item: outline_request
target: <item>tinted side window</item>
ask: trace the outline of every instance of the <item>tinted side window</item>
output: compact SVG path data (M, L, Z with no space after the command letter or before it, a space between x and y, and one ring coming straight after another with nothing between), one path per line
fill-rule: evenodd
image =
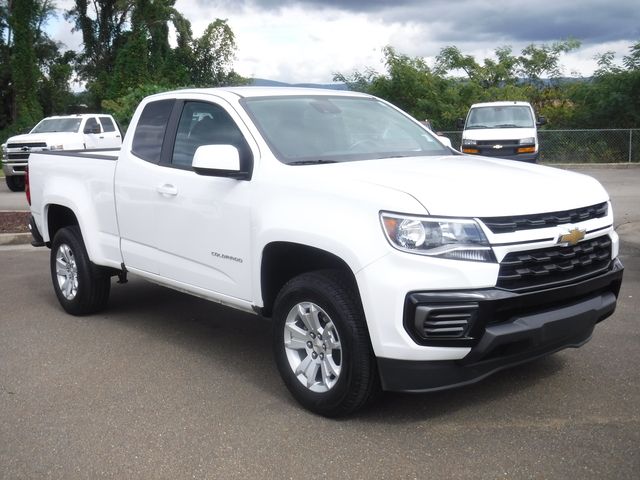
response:
M168 121L175 101L172 99L153 102L146 105L138 121L132 143L132 153L141 158L147 161L157 163L160 159L161 150Z
M99 117L101 123L103 128L104 132L113 132L116 130L113 121L108 117Z
M99 125L96 119L97 118L92 117L88 119L87 120L84 129L86 133L93 133L97 131L99 132Z
M190 167L196 150L201 145L232 145L238 149L241 162L241 168L246 171L251 160L251 154L250 149L240 130L226 111L220 105L200 102L186 102L183 109L178 126L172 160L173 165L184 167Z

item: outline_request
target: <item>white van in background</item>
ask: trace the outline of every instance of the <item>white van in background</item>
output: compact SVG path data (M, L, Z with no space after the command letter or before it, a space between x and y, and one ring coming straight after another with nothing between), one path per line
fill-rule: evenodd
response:
M536 118L533 109L529 103L517 101L500 101L474 104L470 107L466 120L458 119L458 128L464 127L462 136L461 149L463 153L531 162L537 162L539 155L539 146L537 134L537 127L546 123L545 117Z

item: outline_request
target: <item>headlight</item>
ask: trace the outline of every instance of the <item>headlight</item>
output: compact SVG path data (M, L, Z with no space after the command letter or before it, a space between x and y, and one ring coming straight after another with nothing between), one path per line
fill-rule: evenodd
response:
M519 140L519 144L535 144L535 138L533 137L527 137L529 138L524 138Z
M475 221L467 219L450 219L431 217L419 217L386 213L381 213L380 217L385 234L388 240L394 248L405 252L442 258L461 260L487 262L497 262L486 237L479 226Z
M477 145L477 141L472 139L467 139L463 138L462 141L462 145L464 146L469 145L469 146L473 145Z

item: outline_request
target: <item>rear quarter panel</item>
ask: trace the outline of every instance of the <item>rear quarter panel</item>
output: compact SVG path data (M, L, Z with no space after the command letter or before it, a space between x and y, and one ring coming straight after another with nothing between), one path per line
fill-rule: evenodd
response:
M116 163L115 158L110 159L98 158L86 155L32 154L29 160L29 174L32 204L31 211L38 227L45 241L50 241L48 211L53 204L69 208L77 218L90 259L96 264L115 267L119 267L122 261L119 246L119 235L115 207L113 181Z

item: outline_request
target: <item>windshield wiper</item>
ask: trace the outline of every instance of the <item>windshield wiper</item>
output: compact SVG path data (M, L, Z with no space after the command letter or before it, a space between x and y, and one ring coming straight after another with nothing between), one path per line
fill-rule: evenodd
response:
M499 124L495 126L498 128L521 128L517 125L513 124Z
M490 128L489 126L485 125L471 125L466 128L468 129L479 129Z
M289 161L288 165L310 165L323 164L338 163L334 160L318 159L314 160L302 160L290 162Z

